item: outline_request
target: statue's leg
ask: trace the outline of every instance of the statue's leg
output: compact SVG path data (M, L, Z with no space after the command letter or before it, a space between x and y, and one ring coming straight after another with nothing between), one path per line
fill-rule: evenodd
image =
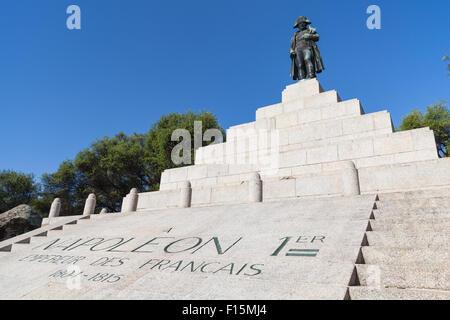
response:
M305 62L307 74L307 78L309 79L316 78L315 69L313 61L313 57L312 50L310 49L305 49L304 51L303 49L303 54Z
M304 80L306 77L306 70L305 61L303 55L303 50L297 50L296 55L296 62L298 70L298 79L300 80Z

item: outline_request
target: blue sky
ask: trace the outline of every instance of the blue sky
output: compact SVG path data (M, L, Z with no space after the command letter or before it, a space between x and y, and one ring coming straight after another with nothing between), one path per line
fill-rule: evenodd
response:
M206 1L93 0L2 0L0 6L0 60L2 72L0 77L1 139L0 169L12 169L40 176L43 172L54 172L63 160L72 158L98 138L120 132L144 132L165 113L174 112L209 110L216 114L223 128L253 120L256 108L280 102L283 87L294 82L289 77L290 61L288 51L293 22L300 15L307 15L322 37L319 43L326 69L318 78L325 90L337 89L342 99L360 98L366 113L388 109L391 113L395 124L414 107L425 111L426 106L443 99L449 100L449 79L442 57L450 53L449 42L450 23L448 17L450 1L355 0L287 1L210 0ZM66 8L73 3L82 9L82 30L67 30L66 25ZM366 26L366 8L372 4L380 5L383 24L381 30L369 30Z

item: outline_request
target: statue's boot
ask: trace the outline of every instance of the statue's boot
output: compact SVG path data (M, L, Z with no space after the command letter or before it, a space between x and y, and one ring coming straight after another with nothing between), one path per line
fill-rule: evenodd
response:
M315 70L313 65L311 64L313 63L309 63L307 66L308 72L307 79L311 79L316 78Z
M298 71L299 79L299 80L303 80L306 79L307 75L306 77L306 72L302 69L304 68L299 68L299 73Z

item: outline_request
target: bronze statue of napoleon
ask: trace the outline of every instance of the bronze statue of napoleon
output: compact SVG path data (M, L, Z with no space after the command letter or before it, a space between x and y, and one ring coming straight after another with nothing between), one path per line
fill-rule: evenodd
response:
M291 62L291 77L295 80L300 80L316 78L316 74L321 72L325 69L320 52L316 43L319 39L319 35L314 28L308 27L311 23L306 16L300 16L296 21L293 28L298 28L291 40L290 52Z

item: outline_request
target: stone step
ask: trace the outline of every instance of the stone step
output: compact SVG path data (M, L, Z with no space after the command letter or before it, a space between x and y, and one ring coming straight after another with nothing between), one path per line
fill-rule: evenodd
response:
M450 264L444 264L436 265L434 264L429 264L425 265L415 266L391 265L356 265L357 273L360 285L363 286L379 288L400 288L423 289L427 289L450 290Z
M350 299L353 300L450 300L450 291L438 290L403 289L393 288L384 288L354 287L349 288Z
M369 246L367 247L362 247L362 252L365 263L371 265L407 265L411 266L426 265L436 264L435 265L445 264L450 265L450 250L443 248L435 248L431 250L427 248L411 248L383 247L377 246L373 247Z
M445 232L450 229L450 217L446 219L441 219L437 220L431 219L429 221L425 219L421 220L412 219L407 221L403 220L399 220L398 223L394 223L381 220L380 221L374 220L370 221L372 231L388 231L395 232L399 231L416 232Z
M376 231L366 232L368 246L405 247L405 248L438 247L447 247L450 243L450 233L434 232L426 232L422 233L412 232L398 232Z
M418 218L427 219L435 219L450 218L450 208L440 207L442 208L417 208L413 209L403 208L398 208L394 209L390 208L379 209L373 210L373 215L376 220L389 219L393 218L406 219L420 219Z
M378 224L382 223L387 225L404 224L413 224L418 225L423 224L434 225L445 224L450 221L450 217L445 217L437 218L432 215L428 215L426 214L421 216L415 217L402 217L394 216L396 217L383 216L379 215L376 220L370 220L370 223L374 222ZM377 231L382 231L381 229Z
M421 208L446 208L450 207L450 197L435 197L431 198L410 199L377 201L376 204L378 209L396 209L400 208L402 209L406 208L410 209Z
M15 243L14 245L13 243L10 253L16 253L29 250L30 246L30 243Z
M378 195L380 201L399 200L427 198L444 197L450 197L450 188L447 187L443 188L438 188L423 190L412 191L404 192L382 193L378 194Z

